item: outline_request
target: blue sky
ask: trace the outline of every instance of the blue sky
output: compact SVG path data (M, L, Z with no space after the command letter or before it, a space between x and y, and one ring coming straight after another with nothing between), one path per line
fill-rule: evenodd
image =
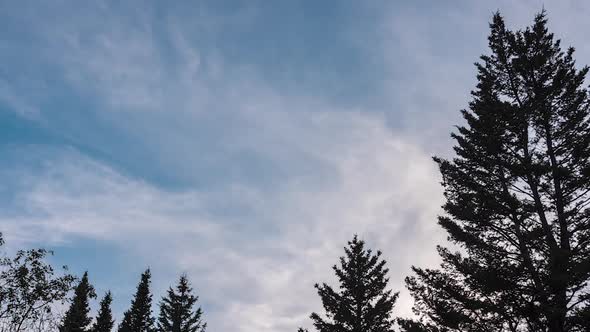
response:
M0 10L0 226L7 239L7 249L42 246L56 250L55 263L69 265L76 274L87 269L100 294L111 288L118 319L129 303L141 270L152 267L156 297L183 272L187 273L200 297L211 331L295 331L297 326L309 326L308 313L321 307L312 285L319 281L333 281L331 267L354 232L374 247L382 249L390 265L391 288L403 291L395 313L410 316L411 300L403 290L403 280L412 264L423 266L436 265L435 245L445 240L435 222L442 200L438 173L430 157L450 154L452 143L448 136L475 83L474 61L486 50L487 24L493 12L500 9L511 27L524 27L543 6L547 9L551 27L566 45L575 45L579 64L590 64L590 45L588 41L590 6L584 1L404 1L223 1L149 2L1 1Z

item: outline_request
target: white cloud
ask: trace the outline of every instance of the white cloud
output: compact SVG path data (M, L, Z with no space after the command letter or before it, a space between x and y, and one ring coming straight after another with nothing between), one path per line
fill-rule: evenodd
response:
M493 9L474 7L433 20L402 12L386 12L378 37L382 43L368 52L391 61L384 61L383 91L398 108L392 118L369 109L337 109L328 102L290 91L279 91L252 67L229 64L214 50L201 50L198 39L186 33L182 21L166 20L162 30L169 54L163 53L162 35L155 36L151 13L141 10L130 18L101 6L73 17L71 22L55 22L44 33L49 45L42 52L62 70L67 81L84 94L95 96L103 108L97 117L136 137L153 162L169 172L183 175L189 187L180 191L167 190L71 150L48 157L41 173L21 174L24 184L18 196L25 214L0 219L10 243L62 243L81 236L113 244L139 260L130 264L149 263L157 274L159 265L188 271L202 299L214 309L206 313L210 329L221 331L294 331L298 325L309 325L308 313L321 307L312 283L333 280L331 268L354 232L359 234L372 247L382 249L391 269L391 288L403 291L396 312L409 316L411 300L403 288L403 277L410 273L409 265L427 266L437 263L434 244L443 240L435 219L442 201L438 172L430 158L431 151L448 152L448 142L440 139L459 118L457 109L465 106L474 77L471 64L481 52L487 31L485 22ZM203 188L195 184L204 177L195 170L205 161L222 166L219 185ZM465 36L442 52L436 36L458 33L442 29L452 20L466 19L453 25ZM253 18L250 8L245 17L224 17L224 24L247 24ZM245 166L234 162L244 155L262 160L260 164ZM248 180L256 171L269 174L269 184ZM532 4L509 15L525 15L530 22ZM212 148L199 152L195 143L204 138ZM0 87L0 97L13 103L19 102ZM552 21L569 31L564 19L557 20L549 9ZM210 129L208 136L198 135L204 129ZM157 281L160 286L172 280ZM218 130L207 128L212 123Z
M458 123L462 121L459 110L468 107L470 92L476 86L476 69L473 63L479 61L479 56L488 53L487 42L490 22L494 13L499 10L510 29L521 29L531 25L535 15L545 8L547 12L550 28L566 47L572 45L576 47L576 58L581 66L590 63L590 46L587 42L587 34L590 24L587 18L590 13L590 3L581 1L546 1L540 0L520 1L499 0L487 2L465 1L443 3L402 5L390 4L389 10L381 10L380 23L371 44L359 41L360 45L365 49L369 59L383 65L385 79L381 85L387 106L394 105L396 111L392 113L395 127L429 151L447 155L452 142L447 133Z
M285 151L304 149L309 158L321 158L335 179L317 186L323 174L314 174L313 169L303 176L289 176L272 188L229 187L217 192L167 192L141 181L128 178L105 166L74 153L65 154L47 164L43 172L28 180L29 187L21 195L29 217L3 220L11 238L46 243L80 236L111 241L134 254L176 261L165 263L189 272L204 299L222 308L208 314L211 328L221 331L266 331L289 330L307 322L306 316L320 304L312 286L315 282L333 279L330 266L336 262L346 241L356 232L368 240L370 245L382 249L390 262L392 287L399 290L410 264L428 264L433 262L433 247L422 245L436 240L438 231L432 224L441 201L437 172L429 157L418 148L393 135L380 118L356 113L304 113L299 115L294 124L272 121L263 126L285 126L283 133L275 132L268 139L277 139ZM209 208L229 199L235 204L249 206L255 211L251 216L237 221L212 212ZM408 299L404 298L399 306L402 313L408 314ZM289 137L306 131L307 137ZM159 262L150 263L157 273Z

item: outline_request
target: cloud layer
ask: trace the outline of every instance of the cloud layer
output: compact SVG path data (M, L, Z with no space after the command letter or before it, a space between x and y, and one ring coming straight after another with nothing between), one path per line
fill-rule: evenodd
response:
M411 300L402 285L411 265L432 266L438 261L433 247L445 239L435 222L442 200L438 171L430 158L432 154L450 155L449 129L459 121L458 109L466 106L475 75L471 64L484 51L488 17L499 7L506 14L509 24L526 25L542 5L533 1L524 3L500 2L491 7L469 2L452 8L425 2L416 7L388 4L333 7L305 5L225 7L204 3L163 7L159 3L118 5L103 1L80 8L65 2L50 6L21 4L15 11L0 10L7 28L0 37L0 115L4 125L0 150L4 158L0 178L2 182L0 223L11 248L40 245L58 248L56 260L80 271L88 269L100 292L112 287L118 314L126 307L140 271L148 265L153 269L155 293L160 294L183 271L188 273L202 301L210 329L218 331L293 331L309 324L308 314L322 307L313 288L314 282L333 281L331 267L342 253L342 248L355 232L373 248L381 249L389 263L391 288L403 291L395 313L410 316ZM581 3L556 3L546 4L555 31L578 48L580 64L590 57L590 50L582 39L589 8Z

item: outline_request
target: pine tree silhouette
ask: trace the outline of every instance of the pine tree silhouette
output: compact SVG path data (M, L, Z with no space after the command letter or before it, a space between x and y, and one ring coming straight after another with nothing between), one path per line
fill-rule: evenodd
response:
M124 313L124 317L118 329L119 332L151 332L155 331L154 320L151 307L152 303L152 296L150 292L150 284L151 274L149 268L141 275L141 279L137 287L137 291L131 304L131 308Z
M111 292L109 291L104 296L100 303L100 308L95 322L92 327L91 332L111 332L114 325L114 321L111 310L112 296Z
M385 268L386 261L380 258L382 252L378 251L374 255L371 249L365 249L365 243L355 235L352 241L348 241L348 247L344 248L346 257L340 257L340 266L333 267L340 283L339 292L325 283L315 285L326 313L325 318L316 313L312 313L310 317L318 332L388 332L393 331L394 320L391 316L398 294L386 289L388 281L387 274L389 269ZM302 332L306 330L298 329Z
M562 50L560 44L548 30L545 12L536 16L533 26L521 31L509 31L499 13L493 17L489 39L490 55L482 56L478 68L478 83L468 110L462 111L466 124L454 132L456 158L449 160L434 158L440 168L446 200L444 207L446 215L439 217L439 224L447 231L450 240L463 250L457 253L439 246L439 253L443 262L440 269L414 269L415 275L407 279L407 285L416 300L415 310L420 314L420 321L399 320L406 331L590 331L590 296L587 284L590 278L590 136L588 91L583 87L588 67L577 70L573 59L574 49Z
M204 332L207 324L202 321L202 312L201 308L194 308L198 300L197 296L193 295L191 286L186 275L181 275L175 291L171 286L167 292L167 296L163 298L160 304L160 313L158 321L158 332Z
M62 323L59 327L59 332L86 332L92 320L89 316L90 309L89 304L89 300L96 297L93 286L89 283L87 271L85 272L78 285L76 286L73 299L63 319Z

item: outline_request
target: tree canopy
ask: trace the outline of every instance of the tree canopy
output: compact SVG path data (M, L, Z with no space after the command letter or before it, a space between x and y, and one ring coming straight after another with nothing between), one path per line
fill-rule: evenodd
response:
M394 318L391 316L398 294L387 289L388 278L387 276L388 270L385 266L386 261L382 259L380 250L375 253L370 249L365 249L365 242L361 240L355 235L352 241L348 241L348 247L344 248L345 256L341 257L339 266L335 265L333 269L339 281L339 291L324 283L315 285L325 310L325 317L313 312L310 317L315 328L320 332L386 332L393 331Z
M207 324L203 322L202 317L203 312L200 307L195 308L198 298L194 295L187 276L183 274L179 279L176 289L170 287L167 292L167 296L163 298L160 304L160 314L158 320L158 332L204 332Z
M548 30L545 12L536 16L532 26L516 31L508 30L500 13L494 15L488 40L490 52L477 63L478 83L468 109L461 112L466 122L453 133L456 157L450 160L435 158L440 168L446 201L443 207L446 213L438 219L458 251L443 247L438 248L443 263L440 269L414 268L415 274L407 279L407 285L416 300L415 311L421 316L418 322L400 321L407 331L420 328L429 331L588 331L590 327L590 296L587 283L590 276L590 136L588 91L583 87L588 67L576 68L573 48L562 49L560 41Z
M133 300L132 300L130 309L125 312L121 323L118 329L119 332L155 332L155 320L152 314L152 295L150 291L151 273L149 269L141 275L141 279L139 283Z
M87 331L92 319L89 315L90 309L89 304L89 300L96 297L96 296L93 286L89 283L88 276L88 272L85 272L79 283L74 290L74 296L71 302L70 306L63 319L62 325L58 328L60 332L83 332Z
M96 320L92 327L92 332L110 332L114 325L114 321L111 308L112 299L112 295L110 291L105 294L105 295L101 301L100 306Z

